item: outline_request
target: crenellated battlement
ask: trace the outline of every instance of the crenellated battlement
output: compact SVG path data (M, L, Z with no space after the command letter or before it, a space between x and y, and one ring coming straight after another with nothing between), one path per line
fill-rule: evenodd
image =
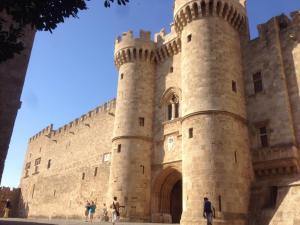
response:
M53 128L53 124L50 125L45 128L29 139L29 143L34 141L41 136L46 136L49 138L51 138L64 133L69 132L70 132L71 128L73 128L79 125L91 126L86 122L87 119L92 118L100 113L106 112L108 113L112 113L112 112L115 108L116 104L116 100L114 99L110 101L109 101L98 107L79 117L67 124L55 130Z
M161 46L156 48L155 52L156 58L156 62L160 63L161 62L165 61L168 58L181 52L181 41L180 37L176 37L163 44Z
M46 136L50 134L53 130L53 124L48 125L46 128L43 129L39 132L33 136L29 139L29 142L36 140L38 137L42 136Z
M187 2L185 1L181 4L179 3L175 9L174 14L175 28L176 32L180 33L185 26L192 21L205 17L211 16L215 16L220 17L224 19L230 23L236 30L241 31L246 27L246 14L245 9L242 4L238 1L230 0L191 0Z
M123 64L128 62L139 61L147 61L150 63L154 63L155 61L155 54L154 50L156 44L151 39L151 33L146 31L141 30L140 33L139 37L135 38L132 31L125 32L122 36L117 38L115 45L115 64L118 68Z
M300 27L300 11L296 11L291 13L290 12L290 17L284 14L274 17L265 23L263 24L259 24L257 27L259 34L258 38L254 40L267 40L270 36L273 31L278 31L284 34L286 31L286 33L291 39L300 41L300 33L299 35Z
M139 41L146 41L144 42L152 41L151 38L151 32L146 31L142 30L140 30L140 34L139 37L134 38L133 31L129 30L129 31L123 33L122 36L118 36L115 43L116 45L121 44L124 40L124 42L129 41L129 42L138 40Z

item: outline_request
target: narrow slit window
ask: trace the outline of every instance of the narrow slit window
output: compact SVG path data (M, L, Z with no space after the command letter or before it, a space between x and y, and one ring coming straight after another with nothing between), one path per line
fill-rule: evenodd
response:
M174 70L173 66L171 66L169 71L171 72L169 73L173 73L174 71Z
M237 88L236 81L232 81L232 91L236 93L237 92Z
M189 34L187 37L187 42L191 42L192 38L192 34Z
M47 169L50 169L51 165L51 160L52 159L48 160Z
M171 120L172 118L172 104L169 104L168 107L168 120Z
M221 195L218 196L219 209L220 213L222 210L222 199Z
M97 176L98 168L98 167L96 167L94 173L95 178Z
M122 148L121 144L119 144L117 150L118 154L119 153L121 152L121 148Z
M178 118L179 116L179 103L175 103L175 118Z
M264 91L263 90L263 84L261 72L258 72L254 74L253 77L254 92L257 93Z
M189 138L193 138L193 128L189 128Z
M267 129L266 127L262 127L260 128L259 129L259 133L261 145L261 147L267 147L269 146L269 142L268 137Z
M142 127L144 127L145 123L145 119L143 117L139 117L139 125Z
M82 180L86 179L85 178L85 173L82 173Z
M32 190L32 200L34 198L35 186L35 185L34 183Z
M235 163L239 162L237 160L237 152L235 151L234 155Z
M120 79L122 80L124 76L124 74L122 72L120 75Z

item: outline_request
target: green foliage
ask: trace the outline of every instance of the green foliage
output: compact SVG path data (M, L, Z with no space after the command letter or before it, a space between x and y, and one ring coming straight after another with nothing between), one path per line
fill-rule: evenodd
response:
M25 26L30 26L34 29L41 31L48 31L52 32L57 26L59 23L63 23L67 17L71 17L78 18L79 11L88 9L87 8L86 2L90 0L0 0L0 63L12 58L16 54L20 54L24 47L23 43L17 40L21 37ZM114 0L104 0L104 7L110 7ZM124 5L130 1L128 0L116 0L118 5ZM9 22L4 16L4 13L13 19L14 23Z

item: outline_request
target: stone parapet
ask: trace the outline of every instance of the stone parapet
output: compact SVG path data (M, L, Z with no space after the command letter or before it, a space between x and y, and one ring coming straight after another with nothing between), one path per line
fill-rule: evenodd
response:
M105 112L110 114L114 116L113 112L115 108L116 100L114 99L110 101L109 101L98 107L92 110L67 124L55 130L53 128L53 124L51 124L30 138L29 141L30 142L37 140L39 137L44 136L51 138L59 135L65 132L69 132L72 127L77 126L81 124L84 124L85 126L89 126L89 124L86 124L85 121L86 119L91 118L101 113Z
M267 148L258 149L252 150L252 157L254 168L255 173L258 177L265 176L269 176L286 174L299 173L299 151L296 146L290 145L282 146Z
M189 0L190 1L182 0L177 0L175 4L174 17L175 30L180 33L185 26L192 21L205 17L211 16L215 16L220 17L229 22L235 29L239 30L243 30L246 26L246 20L247 22L245 9L238 1L228 0L217 1L209 0L211 1Z

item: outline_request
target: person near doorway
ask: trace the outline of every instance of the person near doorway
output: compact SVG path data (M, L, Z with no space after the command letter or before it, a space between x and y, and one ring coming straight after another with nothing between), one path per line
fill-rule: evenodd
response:
M9 215L11 208L11 204L10 199L7 199L5 204L4 213L4 218L8 218L9 216Z
M90 217L90 221L92 224L94 216L96 209L96 204L93 200L90 206L89 213Z
M91 204L90 204L88 200L87 199L85 206L85 220L87 223L89 214Z
M215 217L215 214L214 209L211 203L207 197L204 198L203 216L207 221L207 225L212 225L213 223L213 217Z
M115 225L115 223L119 221L120 215L120 205L118 201L117 202L117 197L114 197L113 200L113 202L111 206L109 207L112 208L112 224Z

